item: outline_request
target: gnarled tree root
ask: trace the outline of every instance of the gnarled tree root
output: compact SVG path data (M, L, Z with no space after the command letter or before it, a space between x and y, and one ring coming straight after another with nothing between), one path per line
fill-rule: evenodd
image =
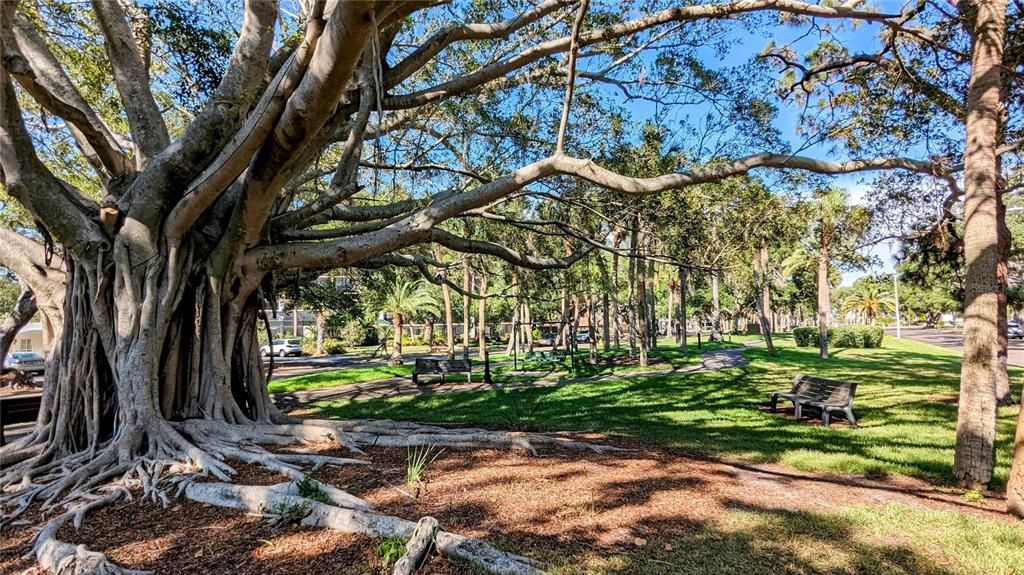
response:
M370 446L393 447L411 447L429 445L444 447L504 448L523 449L534 455L538 455L537 446L550 446L573 450L585 450L601 453L627 451L626 449L574 440L555 434L487 430L476 428L448 428L426 424L388 420L307 420L310 425L319 426L330 425L362 447Z
M89 550L83 545L73 545L57 539L57 532L71 519L76 528L80 526L85 513L96 508L113 502L123 497L130 497L126 489L119 488L108 495L83 504L60 515L48 522L38 534L33 550L40 567L55 575L140 575L149 572L126 569L110 562L103 553Z
M430 554L434 551L436 536L439 530L439 523L434 517L423 517L417 522L412 535L406 545L406 552L395 564L392 575L411 575L421 568L429 558Z
M390 537L411 538L417 526L415 522L366 510L348 509L279 491L273 487L229 484L225 483L192 483L183 491L186 497L196 502L257 513L266 513L282 509L303 510L304 516L300 523L305 526L326 528L383 538ZM471 562L496 575L539 575L543 573L534 561L528 558L503 552L478 539L438 530L433 539L437 552L444 557Z

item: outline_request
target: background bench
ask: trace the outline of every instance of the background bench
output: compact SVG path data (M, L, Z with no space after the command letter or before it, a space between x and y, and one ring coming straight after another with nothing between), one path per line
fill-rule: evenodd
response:
M470 360L462 360L458 359L452 360L444 360L425 358L416 358L414 370L412 378L415 385L420 385L419 379L419 375L440 375L441 383L445 383L445 376L454 373L467 373L467 383L471 383L471 364Z
M4 427L9 424L32 422L36 421L41 405L41 394L20 394L0 396L0 446L5 445Z
M776 412L779 398L793 401L795 415L799 420L802 416L802 408L806 406L818 409L821 413L822 426L828 427L831 420L831 412L840 411L851 425L857 426L857 422L852 412L852 405L857 384L853 382L834 380L803 374L799 374L795 377L792 389L788 392L776 391L771 393L771 411Z

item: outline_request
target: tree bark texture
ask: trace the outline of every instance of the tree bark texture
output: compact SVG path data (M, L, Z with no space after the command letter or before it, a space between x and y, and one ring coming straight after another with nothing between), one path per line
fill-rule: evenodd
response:
M955 478L961 485L971 488L985 487L990 481L993 472L996 413L996 360L998 353L999 284L998 279L999 244L998 229L998 182L996 150L1002 106L1001 97L1001 74L1005 28L1006 0L982 0L970 4L976 11L972 42L972 69L968 88L967 139L965 162L964 286L965 292L964 352L962 361L954 469Z

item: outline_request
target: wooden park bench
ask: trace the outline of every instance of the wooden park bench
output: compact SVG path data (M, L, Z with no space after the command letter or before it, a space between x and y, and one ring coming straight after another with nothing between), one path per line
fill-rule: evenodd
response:
M41 394L37 393L30 394L0 395L0 446L5 445L4 427L9 424L32 422L36 421L41 405Z
M420 385L419 379L418 375L440 375L441 379L441 383L445 383L445 376L454 373L467 373L467 383L472 382L471 365L470 360L466 359L444 360L425 358L416 358L414 370L412 378L415 385Z
M771 411L776 412L778 400L783 399L792 401L794 405L795 417L799 420L802 416L802 408L806 406L817 409L821 412L821 422L822 426L828 427L831 420L831 412L840 411L851 425L858 426L852 411L852 406L857 384L853 382L834 380L802 374L797 374L792 388L789 392L777 391L771 393Z

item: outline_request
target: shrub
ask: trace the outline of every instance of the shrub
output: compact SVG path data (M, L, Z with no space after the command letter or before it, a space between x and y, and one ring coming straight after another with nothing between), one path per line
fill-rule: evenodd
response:
M861 326L863 333L863 347L868 348L880 348L884 337L884 331L882 327L878 326Z
M334 338L325 338L323 342L323 349L324 353L329 355L345 353L346 347L341 340Z
M798 347L811 347L817 345L818 337L818 331L816 328L802 327L797 327L792 330L795 342Z
M837 326L829 330L828 337L828 344L833 347L862 348L880 348L884 337L884 329L880 326ZM815 347L818 343L818 329L802 327L793 329L793 337L798 347Z
M375 345L379 343L377 331L372 325L365 324L357 320L349 320L338 332L338 336L336 339L342 347L348 348L365 345Z
M830 346L842 348L854 348L863 347L863 338L860 330L852 327L847 327L839 326L829 330L828 337L828 341Z

